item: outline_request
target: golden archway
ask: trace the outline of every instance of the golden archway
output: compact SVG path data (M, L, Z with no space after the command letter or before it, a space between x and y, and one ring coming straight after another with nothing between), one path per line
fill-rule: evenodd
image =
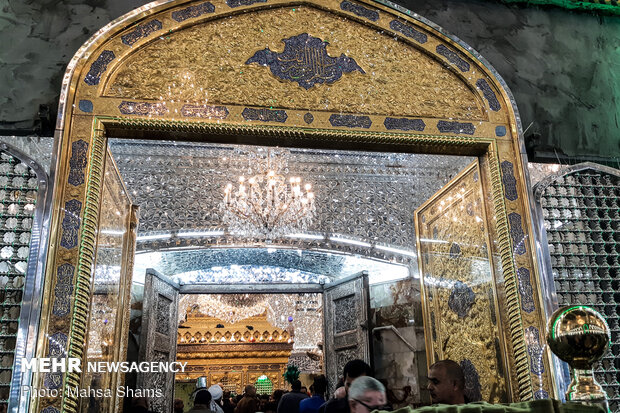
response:
M77 52L69 67L64 80L57 131L58 145L50 249L47 268L45 304L39 348L40 357L82 357L91 298L90 285L107 136L160 138L306 147L340 148L479 155L483 181L490 196L487 207L493 233L498 241L494 252L504 273L495 281L501 313L505 314L503 328L510 371L508 383L514 399L541 397L554 392L548 354L540 361L544 327L533 236L517 117L508 92L501 81L476 54L419 17L364 0L224 0L200 1L177 0L153 2L105 26ZM76 411L76 400L71 396L41 399L36 409ZM81 381L78 373L70 373L56 378L56 384L76 386Z

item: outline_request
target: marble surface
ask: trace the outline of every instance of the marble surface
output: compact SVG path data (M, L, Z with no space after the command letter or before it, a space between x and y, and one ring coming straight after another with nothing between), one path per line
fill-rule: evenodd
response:
M373 348L375 367L375 377L387 384L389 401L394 407L418 405L424 397L420 388L420 377L425 377L426 361L425 352L424 331L422 321L418 279L408 279L395 282L371 286L371 318L375 327L373 338ZM395 328L398 334L392 330L391 325Z

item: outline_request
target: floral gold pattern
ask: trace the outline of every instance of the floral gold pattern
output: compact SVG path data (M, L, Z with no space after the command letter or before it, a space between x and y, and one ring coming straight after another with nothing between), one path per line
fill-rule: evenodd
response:
M332 113L353 113L389 116L394 114L394 107L400 107L398 117L453 118L479 120L485 119L481 100L453 72L444 70L444 63L409 45L404 40L395 43L393 34L381 33L365 25L353 23L344 31L341 16L307 5L291 8L278 8L236 15L232 25L217 20L212 24L199 24L174 32L162 39L154 39L123 59L105 87L105 95L129 100L154 101L167 96L171 89L177 100L196 104L208 97L209 105L224 105L230 108L233 103L242 107L268 107L273 106L302 108L309 111L324 111L327 102ZM299 34L298 27L305 27L307 21L323 28L309 34L330 42L325 49L330 56L346 55L357 59L362 56L361 68L384 67L387 61L392 69L388 72L375 70L373 75L363 75L357 71L344 75L328 88L315 86L304 93L297 82L282 81L261 65L244 63L257 51L265 49L265 45L275 53L282 53L283 28L287 27L291 37ZM191 75L191 81L181 84L177 79L184 75ZM446 97L440 100L436 99L436 90L441 90ZM213 39L207 42L200 39Z

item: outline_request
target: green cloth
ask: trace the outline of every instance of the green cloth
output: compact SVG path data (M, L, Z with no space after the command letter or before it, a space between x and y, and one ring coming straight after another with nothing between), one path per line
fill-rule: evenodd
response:
M506 404L491 404L484 402L480 402L458 405L435 405L414 409L410 407L400 408L391 413L606 413L602 407L586 405L577 403L562 403L556 400L545 399L539 400Z

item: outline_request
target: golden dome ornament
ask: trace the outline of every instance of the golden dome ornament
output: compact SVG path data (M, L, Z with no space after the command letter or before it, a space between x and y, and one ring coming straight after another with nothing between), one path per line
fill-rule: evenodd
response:
M611 340L610 329L602 315L590 307L579 305L559 308L551 315L547 327L547 342L552 352L559 358L569 364L571 372L572 381L569 385L566 395L566 401L573 401L586 402L601 405L608 411L607 402L607 395L600 384L595 380L592 368L593 364L600 360L609 346Z

